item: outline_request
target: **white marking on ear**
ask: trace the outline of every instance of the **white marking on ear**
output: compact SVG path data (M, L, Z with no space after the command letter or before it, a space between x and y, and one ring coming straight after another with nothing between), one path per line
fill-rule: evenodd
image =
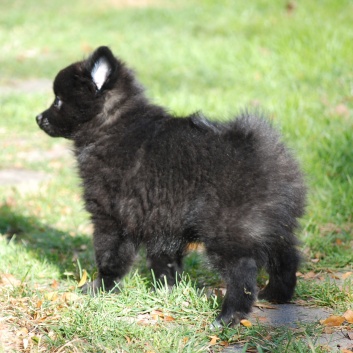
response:
M103 57L97 60L91 72L91 74L92 78L98 89L99 91L103 85L106 81L111 71L110 65L109 64L107 60Z

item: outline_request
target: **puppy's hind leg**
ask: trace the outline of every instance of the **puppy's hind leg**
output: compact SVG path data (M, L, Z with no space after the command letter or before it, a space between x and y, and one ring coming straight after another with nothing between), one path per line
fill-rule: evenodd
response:
M300 256L298 251L294 245L286 244L286 246L277 247L274 252L270 256L266 268L269 274L269 282L265 288L259 292L259 299L263 299L277 303L285 303L291 300L293 295L297 279L296 274L300 261Z
M227 290L222 306L221 312L213 324L216 327L224 325L235 325L239 323L241 319L245 318L249 314L256 299L257 293L256 279L258 270L255 260L249 257L242 257L225 264L224 268L222 270L223 275L226 282Z

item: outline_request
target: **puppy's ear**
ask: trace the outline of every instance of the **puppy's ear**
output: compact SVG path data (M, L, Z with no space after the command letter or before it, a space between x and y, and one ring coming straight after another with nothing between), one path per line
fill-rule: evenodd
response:
M89 70L92 80L96 86L97 90L100 91L103 87L107 87L112 80L116 73L118 65L118 62L111 51L108 47L102 46L97 49L86 62L87 64L86 68Z

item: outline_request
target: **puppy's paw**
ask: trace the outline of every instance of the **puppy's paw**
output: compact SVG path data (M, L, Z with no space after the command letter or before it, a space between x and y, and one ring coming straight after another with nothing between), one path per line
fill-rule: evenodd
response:
M102 292L119 292L119 289L116 282L110 283L110 285L106 287L104 280L98 278L92 282L88 282L83 285L80 289L83 294L92 295L90 296L95 296Z
M86 282L83 286L79 288L82 293L85 294L93 296L95 296L103 290L101 283L102 284L100 279L97 279L91 282Z
M212 330L217 330L221 329L225 327L233 327L240 323L240 321L246 317L246 314L242 312L234 312L234 313L230 315L224 314L219 314L215 321L214 320L210 326L211 331Z

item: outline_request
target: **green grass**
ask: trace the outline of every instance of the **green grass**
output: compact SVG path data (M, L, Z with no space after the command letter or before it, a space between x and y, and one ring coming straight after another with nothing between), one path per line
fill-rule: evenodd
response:
M25 351L23 340L29 338L27 352L219 352L229 343L247 343L261 352L325 352L315 341L322 329L317 323L294 330L269 328L259 323L250 328L238 327L214 333L209 328L220 304L200 291L203 286L222 286L220 279L207 269L200 254L190 254L185 264L190 275L171 294L161 289L153 291L153 281L141 261L127 278L121 294L90 298L79 295L70 301L65 299L65 293L74 293L83 268L95 276L89 217L83 210L80 187L72 156L66 152L69 142L48 137L36 126L34 118L54 99L49 89L43 93L4 89L14 82L38 78L52 80L60 68L82 58L98 45L108 45L136 71L151 98L177 114L186 114L200 109L213 119L227 119L246 107L258 107L266 112L283 133L285 141L294 149L306 173L309 189L308 207L299 234L305 256L302 272L348 271L352 269L353 210L352 159L353 134L352 51L351 1L297 1L293 10L288 10L287 2L257 0L246 2L226 0L148 1L146 6L126 6L126 0L111 0L65 3L58 1L2 0L0 16L1 71L0 80L0 169L23 168L46 172L51 178L34 191L25 191L0 185L0 274L11 274L13 283L0 282L0 317L13 340L10 346L16 351ZM309 281L304 278L299 281L295 300L333 308L338 315L352 306L352 286L348 279L343 287L328 280ZM210 346L211 336L217 334L217 345ZM153 322L153 311L164 313ZM24 327L28 332L22 337L19 333Z

